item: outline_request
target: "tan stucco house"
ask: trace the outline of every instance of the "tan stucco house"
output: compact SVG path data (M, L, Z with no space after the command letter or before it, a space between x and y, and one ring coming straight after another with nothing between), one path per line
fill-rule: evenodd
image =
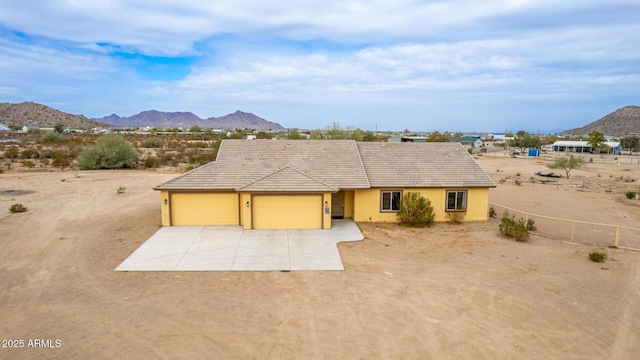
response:
M162 226L189 225L241 225L245 229L268 228L331 228L331 220L337 218L350 218L358 222L395 222L399 201L405 192L418 192L430 200L434 209L436 221L446 221L448 212L465 212L464 221L487 221L488 215L489 189L496 186L460 143L386 143L374 142L360 143L349 140L223 140L215 161L153 188L161 192Z

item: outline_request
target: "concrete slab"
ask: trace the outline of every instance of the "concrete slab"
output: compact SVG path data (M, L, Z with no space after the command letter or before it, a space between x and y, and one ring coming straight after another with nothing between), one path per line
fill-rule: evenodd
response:
M238 226L178 226L161 228L115 269L117 271L274 271L307 270L344 270L337 246L338 241L363 241L364 237L355 223L349 220L333 220L331 230L301 230L297 229L275 230L244 230Z

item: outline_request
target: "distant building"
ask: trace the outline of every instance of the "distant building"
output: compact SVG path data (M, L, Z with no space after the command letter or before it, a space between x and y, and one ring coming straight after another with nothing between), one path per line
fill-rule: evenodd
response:
M10 128L3 124L0 124L0 131L10 131Z
M36 125L26 125L22 127L22 132L26 133L30 130L34 130L39 131L40 129L40 127Z
M426 142L427 138L422 136L403 136L401 137L391 137L387 139L387 142Z
M563 140L561 141L556 141L552 146L553 152L564 152L587 153L594 153L594 149L589 145L587 141L569 141ZM603 152L605 153L622 154L622 145L618 142L613 142L609 141L604 143L607 149Z
M483 141L478 137L451 137L448 142L457 142L468 148L479 148L483 146Z

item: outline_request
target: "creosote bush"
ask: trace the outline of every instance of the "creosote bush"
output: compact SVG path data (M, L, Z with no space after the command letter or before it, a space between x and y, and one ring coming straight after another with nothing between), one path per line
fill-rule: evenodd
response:
M458 212L448 212L447 215L450 224L462 224L466 213L464 212L456 211Z
M137 163L139 156L135 149L124 140L123 137L116 134L108 134L101 137L95 145L91 145L85 148L79 155L77 164L82 170L99 169L110 169L133 168Z
M636 194L636 192L632 191L627 191L625 194L625 195L628 199L632 199L635 198Z
M514 216L509 215L508 211L505 211L500 223L499 226L500 233L508 237L513 237L517 241L524 242L529 240L529 222L522 219L516 220ZM533 224L530 225L533 227Z
M419 227L429 226L433 224L435 216L430 200L425 198L416 192L409 192L404 194L400 202L399 210L397 214L398 221L402 224Z
M606 256L607 255L601 252L596 251L594 252L589 253L589 259L594 262L602 262L605 260Z
M25 212L27 211L27 207L26 207L19 203L15 203L17 204L13 204L9 209L12 213Z

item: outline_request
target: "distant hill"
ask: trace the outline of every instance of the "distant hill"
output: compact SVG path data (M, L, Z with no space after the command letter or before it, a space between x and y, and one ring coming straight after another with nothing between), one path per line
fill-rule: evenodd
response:
M592 131L595 130L602 132L606 135L621 136L632 134L640 134L640 106L626 106L607 115L600 119L582 127L566 131L564 132L569 134L578 135L587 134Z
M8 126L15 126L36 125L42 128L53 128L56 124L61 124L66 128L90 128L104 126L106 124L91 120L82 115L75 115L63 112L44 105L32 102L24 102L19 104L7 103L0 103L0 122Z
M280 124L266 120L253 114L239 111L220 117L214 117L202 119L190 112L162 112L154 110L150 110L128 117L121 117L115 114L94 120L120 127L142 127L149 126L159 128L170 128L178 127L187 128L196 125L207 128L222 129L241 129L272 130L276 131L285 129Z

